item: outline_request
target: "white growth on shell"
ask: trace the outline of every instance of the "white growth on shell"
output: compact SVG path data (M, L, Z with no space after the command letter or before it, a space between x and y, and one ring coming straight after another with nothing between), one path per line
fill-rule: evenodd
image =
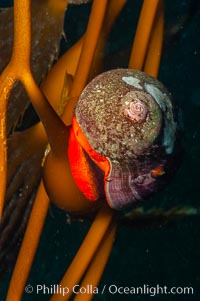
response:
M164 113L164 118L165 124L163 141L163 145L167 154L171 154L173 150L175 140L176 124L173 118L172 105L170 100L166 93L163 93L162 91L152 84L149 84L145 83L145 88L149 94L153 97L159 106L160 108Z
M140 83L140 80L131 76L126 76L122 77L122 80L127 83L127 84L139 89L142 89L142 86L138 83Z
M165 100L166 94L164 94L156 87L152 84L149 84L145 83L145 87L148 93L151 94L151 95L156 101L159 106L164 113L166 109Z

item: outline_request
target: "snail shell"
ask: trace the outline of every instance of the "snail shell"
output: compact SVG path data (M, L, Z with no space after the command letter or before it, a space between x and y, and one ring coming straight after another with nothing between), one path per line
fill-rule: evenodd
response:
M136 204L148 196L165 183L176 152L175 141L177 128L177 124L174 118L173 107L169 94L164 86L157 80L142 72L128 69L116 69L104 73L98 76L89 83L84 90L81 95L75 110L76 131L74 125L72 131L76 138L78 144L89 158L87 162L93 161L104 173L104 183L101 183L101 188L103 185L106 199L110 207L118 210L123 209ZM75 167L77 168L78 161L74 162L70 159L72 174ZM81 176L81 172L77 175L76 171L75 180L79 186ZM84 190L83 177L81 189L87 197L87 192ZM72 152L69 147L69 159ZM84 175L85 183L88 178Z

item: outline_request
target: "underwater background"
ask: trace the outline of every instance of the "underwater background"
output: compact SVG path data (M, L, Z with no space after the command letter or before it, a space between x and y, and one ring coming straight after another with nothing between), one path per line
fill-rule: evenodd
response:
M183 139L184 153L181 166L171 183L161 192L154 196L144 205L146 209L159 208L166 210L176 207L183 207L187 206L193 208L192 214L165 224L139 225L121 223L118 228L116 239L110 258L99 287L113 284L125 287L134 287L146 285L153 286L186 287L194 287L194 295L161 295L155 296L110 294L106 292L102 295L96 295L93 300L148 300L152 298L156 300L199 300L200 294L200 187L199 181L200 177L200 90L200 8L199 1L175 1L165 0L165 8L166 32L159 76L159 80L164 83L172 94L181 111L180 116L183 127ZM76 253L90 226L90 221L79 221L73 220L69 225L67 215L52 204L49 209L38 251L27 283L34 287L38 284L44 284L48 286L58 283ZM142 1L138 0L134 1L128 0L110 36L106 51L105 69L126 67ZM69 48L82 34L85 30L90 10L91 4L77 6L69 6L66 13L65 29L66 39L61 41L61 53ZM49 295L33 294L24 294L22 301L42 300L49 300ZM11 272L5 277L0 286L0 299L4 301ZM0 1L1 7L12 5L12 1Z

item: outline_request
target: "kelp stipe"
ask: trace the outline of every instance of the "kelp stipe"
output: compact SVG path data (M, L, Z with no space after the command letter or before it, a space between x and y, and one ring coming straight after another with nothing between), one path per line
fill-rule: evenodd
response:
M15 25L23 17L27 38L26 49L20 49L26 52L23 59L19 52L15 55L3 76L6 78L11 75L9 67L17 63L20 56L23 74L16 74L24 85L40 116L46 128L48 140L52 148L46 155L43 177L46 189L51 199L62 208L71 212L80 213L91 211L97 211L96 217L84 241L61 283L62 286L66 286L70 289L69 298L72 291L72 287L79 282L97 285L100 279L110 253L114 239L117 225L117 213L108 207L105 200L93 203L88 201L76 185L71 172L67 151L69 144L69 132L74 108L81 93L91 73L90 67L92 63L98 65L97 58L94 51L101 52L105 41L107 27L106 21L110 25L110 15L113 22L126 1L94 1L87 31L84 38L79 41L57 64L51 71L60 76L60 80L64 81L64 77L70 69L58 63L76 56L74 64L78 66L74 74L74 78L70 88L67 102L61 120L45 99L35 84L30 73L27 50L30 50L30 1L15 1L16 18ZM153 76L157 76L161 53L163 29L163 12L162 1L144 1L141 15L133 46L129 69L136 68ZM7 300L18 300L22 297L23 289L27 279L41 233L49 202L48 197L41 182L38 191L31 216L18 258L12 278ZM142 104L138 102L124 108L129 119L145 119L147 115L146 109L143 110L144 115L138 114L138 105ZM161 176L164 171L161 164L152 169L152 177ZM51 79L48 84L44 82L44 89L51 88ZM5 144L5 128L3 127L2 139ZM60 300L61 296L55 295L51 300ZM20 39L20 30L17 30L16 35ZM85 300L90 299L92 296L84 296ZM26 10L19 9L21 4ZM6 158L2 161L5 167ZM145 22L149 24L147 31ZM23 61L27 58L26 65ZM12 81L7 82L12 86ZM74 53L78 49L78 55ZM5 153L4 147L1 153ZM135 82L136 86L141 84ZM115 11L110 8L115 7ZM140 35L144 39L139 39ZM128 80L126 75L124 80ZM53 5L51 0L49 4ZM18 78L13 76L12 79ZM140 44L136 41L140 40Z

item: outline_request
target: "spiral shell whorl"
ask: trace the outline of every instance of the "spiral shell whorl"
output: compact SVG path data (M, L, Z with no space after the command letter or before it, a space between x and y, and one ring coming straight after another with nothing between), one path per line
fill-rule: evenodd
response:
M144 121L146 118L148 110L145 104L141 100L137 99L127 104L127 108L125 110L125 116L126 114L130 119L136 123Z
M76 117L84 133L90 144L98 153L111 159L119 160L122 159L130 160L134 157L135 158L139 155L143 155L154 143L160 134L161 128L163 124L163 113L159 104L145 88L145 84L156 86L159 91L163 91L163 85L156 80L142 72L128 69L116 69L104 73L98 76L93 80L86 87L81 95L77 106L75 112ZM164 97L168 98L167 93Z
M170 174L169 166L173 165L176 150L174 147L176 135L176 123L174 119L173 106L169 94L164 86L158 81L145 73L128 69L116 69L104 73L98 76L89 83L80 96L75 112L75 117L81 130L90 146L85 148L85 150L93 161L97 163L104 172L104 183L101 183L104 187L105 196L110 207L119 210L133 206L156 191L161 188ZM108 165L100 165L99 160L106 160ZM82 148L86 147L82 144Z

